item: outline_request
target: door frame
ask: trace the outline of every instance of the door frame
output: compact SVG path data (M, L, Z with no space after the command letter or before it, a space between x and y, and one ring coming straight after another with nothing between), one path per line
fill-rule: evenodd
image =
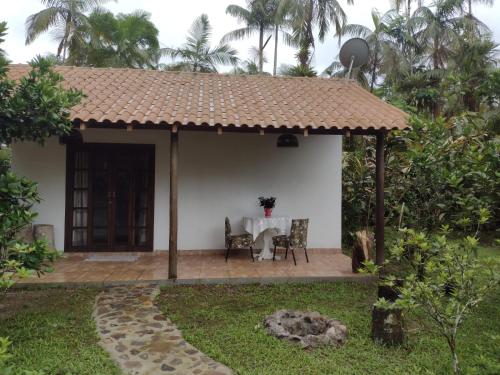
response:
M122 251L133 252L149 252L153 251L154 240L155 178L156 171L155 168L156 156L154 144L107 143L71 143L66 145L66 185L64 243L64 250L68 252L118 252ZM150 187L148 201L147 227L148 236L146 245L142 246L131 246L128 250L121 246L118 248L110 248L94 247L89 244L91 237L92 198L91 176L92 172L90 161L92 157L91 155L94 150L118 150L116 149L127 150L144 150L151 154L151 161L149 177ZM76 247L72 245L73 209L73 187L74 183L73 178L74 166L71 162L71 157L77 150L84 150L89 152L89 181L87 203L87 246L83 247ZM114 226L114 223L110 223L109 226ZM110 232L115 232L113 228Z

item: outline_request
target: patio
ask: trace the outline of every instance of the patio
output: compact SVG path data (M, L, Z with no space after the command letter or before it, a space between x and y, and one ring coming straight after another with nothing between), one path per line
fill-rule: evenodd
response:
M19 287L42 285L47 286L106 286L141 283L147 282L161 284L177 283L182 284L251 283L298 282L312 281L366 280L366 276L351 273L351 259L337 250L322 250L312 249L307 251L311 262L307 263L303 251L296 251L297 267L293 263L291 257L274 262L269 260L252 262L247 251L233 252L226 264L223 253L218 251L203 252L197 251L179 251L178 262L178 277L176 281L168 280L168 252L140 253L68 253L54 263L55 271L42 276L21 280ZM138 257L130 262L129 257Z

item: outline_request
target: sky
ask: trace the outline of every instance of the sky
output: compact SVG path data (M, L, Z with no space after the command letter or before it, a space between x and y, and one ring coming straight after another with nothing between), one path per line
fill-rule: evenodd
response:
M115 13L129 13L137 9L142 9L151 13L151 19L159 30L159 39L162 47L178 47L185 41L185 37L192 22L202 13L206 13L213 28L212 46L218 42L223 35L229 31L243 26L234 18L224 13L228 4L245 5L245 0L119 0L108 2L105 7ZM10 60L15 63L25 63L38 55L57 52L57 44L48 33L41 36L28 46L25 45L25 21L28 16L45 8L40 0L0 0L0 21L7 21L9 29L2 48L6 51ZM371 27L371 11L374 7L382 13L390 9L390 0L354 0L355 5L347 5L347 0L340 0L347 14L349 23L357 23ZM322 44L317 43L313 63L319 74L333 61L337 59L339 48L338 39L330 34ZM493 31L494 39L500 43L500 1L496 1L492 7L476 4L474 10L475 15L487 25ZM239 52L240 59L244 60L250 57L249 49L258 44L258 36L256 35L248 39L231 43ZM295 50L280 44L278 55L278 64L295 64ZM273 44L271 41L266 48L265 55L269 61L263 68L267 71L272 71ZM231 67L221 67L219 71L228 71Z

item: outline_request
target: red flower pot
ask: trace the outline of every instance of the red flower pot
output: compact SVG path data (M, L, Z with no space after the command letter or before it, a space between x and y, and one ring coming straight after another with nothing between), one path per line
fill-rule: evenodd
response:
M265 217L271 217L272 213L272 210L274 209L270 208L264 208Z

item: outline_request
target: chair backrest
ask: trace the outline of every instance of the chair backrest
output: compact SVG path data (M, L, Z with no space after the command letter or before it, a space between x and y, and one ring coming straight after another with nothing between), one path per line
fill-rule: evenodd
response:
M225 245L227 249L230 245L231 241L231 228L230 221L228 217L226 217L225 220Z
M298 248L307 248L307 239L308 225L309 219L293 219L292 221L290 235L290 243L291 247Z
M225 234L226 236L230 236L232 232L231 230L231 226L230 221L228 217L226 217L225 220Z

